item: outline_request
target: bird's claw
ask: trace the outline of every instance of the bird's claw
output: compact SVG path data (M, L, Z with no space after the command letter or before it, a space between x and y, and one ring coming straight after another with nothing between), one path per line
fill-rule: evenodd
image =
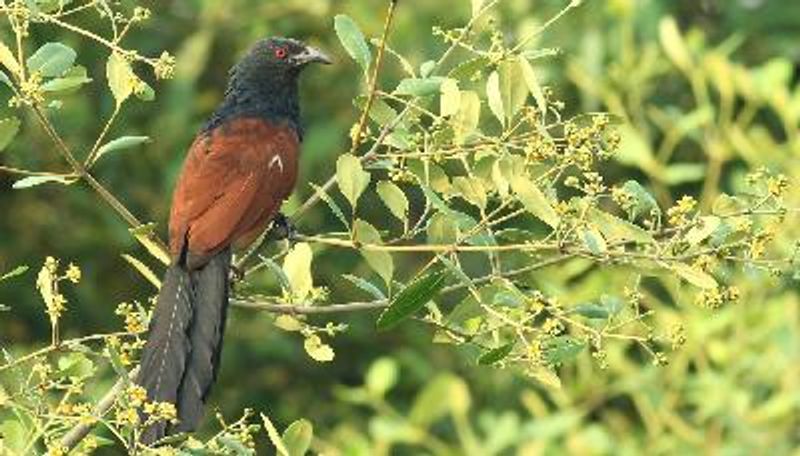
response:
M283 214L279 212L274 218L270 229L267 235L267 239L275 241L288 240L291 242L295 241L297 237L297 231L290 219Z
M245 271L234 264L231 264L229 271L229 279L231 283L236 283L242 281L245 277Z

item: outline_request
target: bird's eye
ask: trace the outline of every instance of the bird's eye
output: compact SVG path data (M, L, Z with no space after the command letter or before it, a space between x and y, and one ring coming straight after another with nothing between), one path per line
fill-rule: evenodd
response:
M274 51L275 58L282 59L286 58L287 52L285 48L276 48Z

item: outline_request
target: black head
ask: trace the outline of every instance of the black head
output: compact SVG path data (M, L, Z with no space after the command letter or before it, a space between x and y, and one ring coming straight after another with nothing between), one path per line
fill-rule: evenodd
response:
M332 61L320 50L293 39L276 37L259 40L248 52L244 58L235 66L234 71L238 77L253 80L275 81L296 78L304 67L310 63L319 63L328 64Z
M330 59L319 50L294 39L273 37L258 41L238 64L233 67L223 101L206 124L203 130L208 130L230 119L241 116L256 116L276 120L288 120L302 136L298 95L298 77L303 68L314 62L327 64L331 63Z

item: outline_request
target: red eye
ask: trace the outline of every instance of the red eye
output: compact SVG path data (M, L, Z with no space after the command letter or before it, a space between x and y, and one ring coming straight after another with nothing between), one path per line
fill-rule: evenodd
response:
M286 57L287 53L285 48L278 48L274 50L274 54L276 58L280 59L284 59Z

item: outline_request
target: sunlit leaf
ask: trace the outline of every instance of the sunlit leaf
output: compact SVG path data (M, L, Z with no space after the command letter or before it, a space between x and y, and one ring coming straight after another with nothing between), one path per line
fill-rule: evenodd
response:
M527 210L536 217L554 229L560 225L560 218L558 214L552 206L547 198L531 180L524 173L518 173L511 177L510 184L512 189Z
M547 112L547 104L545 96L532 65L531 64L528 59L523 56L518 56L518 62L525 82L531 95L533 96L542 119L544 119Z
M447 79L442 77L432 77L430 78L409 78L401 80L396 89L394 94L401 95L424 96L428 96L436 94L440 92L441 84Z
M363 34L356 23L348 16L340 14L334 17L334 27L337 35L341 43L349 55L361 66L362 70L366 73L370 66L371 62L371 53L367 43Z
M289 456L302 456L306 454L310 446L313 435L313 425L307 419L300 419L291 423L283 433L282 438Z
M488 192L480 179L461 176L457 176L453 181L453 184L461 198L483 210L486 208Z
M450 121L453 128L455 138L457 143L461 144L469 135L475 131L478 126L480 118L481 101L478 94L473 91L460 91L458 110Z
M13 189L24 189L40 185L46 183L57 183L67 185L74 183L76 179L72 177L68 177L57 175L37 175L26 177L15 182L12 186Z
M20 75L20 67L13 52L7 47L4 43L0 42L0 64L7 68L11 73L13 75Z
M274 425L268 417L263 413L260 414L265 429L270 440L275 447L277 452L281 456L291 456L288 451L284 442L280 434L277 430Z
M392 388L397 383L398 379L399 371L397 363L392 358L382 357L372 363L366 375L365 381L365 385L368 391L377 396L382 396Z
M659 38L664 51L673 63L684 72L689 72L693 67L692 57L681 34L676 21L673 17L664 17L659 24Z
M640 183L634 180L630 180L624 183L621 189L633 197L633 203L629 210L629 217L634 220L643 216L648 216L655 213L660 213L660 209L656 200Z
M305 338L304 345L304 349L311 358L319 362L331 362L334 358L335 354L332 348L328 345L322 342L319 336L313 334Z
M308 243L296 243L285 257L282 268L290 284L293 298L299 301L304 300L311 292L313 288L313 281L311 272L311 268L313 257L312 249Z
M440 115L444 117L451 116L458 112L461 98L461 93L458 85L458 81L453 79L448 78L443 81L440 87Z
M698 218L698 223L687 232L684 238L690 245L695 246L710 237L721 225L722 221L719 217L713 216L706 216Z
M627 221L608 213L595 208L590 208L587 213L587 219L592 222L603 235L607 242L627 242L632 241L640 243L656 243L652 235L643 229Z
M488 77L486 85L486 93L489 107L491 111L504 127L506 121L503 100L500 90L500 76L496 69Z
M98 160L107 153L115 151L133 147L150 142L150 138L146 136L122 136L124 137L117 138L105 144L98 149L95 160Z
M386 251L368 247L363 247L358 250L367 262L381 277L387 285L390 285L394 270L394 265L392 256ZM356 219L353 224L353 230L355 233L355 240L363 244L369 244L375 246L379 246L383 244L379 232L370 224L360 219Z
M408 200L404 193L397 185L390 181L382 181L377 184L377 191L381 199L395 217L401 221L405 222L408 218L409 204Z
M106 72L108 84L118 105L122 104L134 91L138 83L138 79L134 73L128 61L121 55L115 52L111 54L107 63Z
M404 320L408 318L418 311L428 302L438 295L439 291L443 288L446 276L444 270L438 270L430 273L416 279L404 287L394 298L387 309L384 310L378 319L376 325L379 330L386 330L394 327Z
M703 289L712 289L717 287L718 285L714 277L698 268L687 264L680 263L672 265L672 270L689 283Z
M29 268L27 265L21 265L6 273L0 276L0 281L3 281L12 278L16 277L25 273Z
M359 159L351 154L343 154L338 159L336 165L336 176L339 187L342 193L348 200L354 209L357 205L358 199L369 184L371 176L368 172L364 171Z
M161 280L152 271L148 266L141 261L136 258L132 256L127 254L123 254L122 257L132 266L149 282L158 290L161 286Z
M548 364L553 365L558 365L575 358L585 347L586 343L570 336L560 336L546 340L544 349L545 357Z

